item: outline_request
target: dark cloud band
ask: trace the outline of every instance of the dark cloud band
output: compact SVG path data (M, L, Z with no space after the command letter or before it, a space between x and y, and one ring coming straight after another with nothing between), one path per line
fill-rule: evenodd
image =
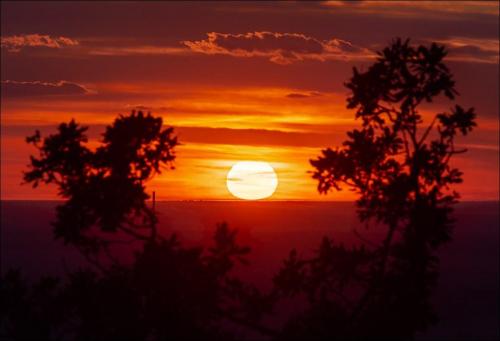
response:
M1 90L2 97L24 97L37 96L60 95L81 95L91 93L88 89L82 85L76 83L64 81L60 81L56 83L33 81L18 81L6 80L1 82L2 85Z

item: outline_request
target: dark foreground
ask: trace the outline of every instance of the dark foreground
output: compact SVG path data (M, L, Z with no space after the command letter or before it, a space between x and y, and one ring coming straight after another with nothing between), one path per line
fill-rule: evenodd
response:
M217 222L226 221L231 227L239 229L239 239L252 247L251 264L241 270L240 276L264 288L269 286L274 275L291 248L296 248L302 254L307 254L316 248L322 236L327 235L338 241L348 244L360 242L353 230L361 231L366 238L376 239L384 233L374 228L368 231L358 224L352 203L286 202L161 202L157 204L161 232L165 234L176 232L186 244L208 244ZM419 335L419 339L499 339L499 206L497 202L468 202L457 205L455 216L457 221L451 242L445 245L440 252L441 270L439 284L433 299L441 322L423 335ZM84 264L82 257L72 248L52 239L50 222L53 218L56 202L3 201L1 205L1 267L3 272L10 267L18 267L31 279L46 274L58 275Z

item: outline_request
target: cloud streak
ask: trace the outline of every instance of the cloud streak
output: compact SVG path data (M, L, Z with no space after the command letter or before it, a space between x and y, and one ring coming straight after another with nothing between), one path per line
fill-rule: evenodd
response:
M415 18L427 18L431 17L443 20L448 19L456 19L471 15L479 15L498 16L499 5L497 1L427 1L425 0L413 1L376 0L378 1L325 1L321 3L323 7L329 8L337 12L340 11L350 13L358 13L372 15L378 15L388 17Z
M65 81L60 81L55 83L36 81L18 81L6 80L1 82L2 86L2 97L25 97L36 96L59 95L81 95L90 93L92 92L82 85L76 83Z
M182 55L192 52L184 47L160 46L149 46L141 46L119 47L92 48L89 52L90 55L103 56L118 56L141 55Z
M322 93L315 91L312 91L308 92L293 92L286 95L286 98L297 99L315 98L323 95L322 94Z
M61 48L69 46L74 46L79 44L78 41L70 38L61 36L57 37L53 37L48 35L32 34L28 34L24 35L16 35L1 37L1 47L6 49L10 52L20 52L22 48L29 47L36 47L57 48Z
M448 60L452 60L456 61L495 64L499 64L499 43L498 39L473 38L463 37L452 37L448 39L437 39L436 42L446 45L450 52Z
M315 60L319 61L336 60L343 60L347 61L368 59L373 57L373 52L365 48L359 47L345 40L339 39L322 40L299 33L281 33L275 32L262 31L258 32L250 32L241 34L221 33L213 32L207 33L207 38L195 41L182 41L181 43L188 47L191 51L204 54L213 55L229 55L235 57L263 57L277 64L285 65L306 60Z

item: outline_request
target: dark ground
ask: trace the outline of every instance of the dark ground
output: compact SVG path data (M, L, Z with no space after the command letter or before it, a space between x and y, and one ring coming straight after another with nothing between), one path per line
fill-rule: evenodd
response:
M239 230L239 239L252 247L251 265L240 270L240 276L265 288L270 285L272 277L291 248L295 247L301 254L307 254L317 247L323 235L328 235L347 244L359 242L353 232L355 228L371 239L379 237L383 231L374 228L367 232L358 224L352 203L340 202L272 202L204 201L198 202L158 202L157 207L160 220L160 231L167 233L175 231L180 235L182 241L189 245L209 243L217 222L227 221L230 226ZM437 311L441 320L439 324L417 338L422 339L461 339L478 340L499 338L499 202L466 202L457 205L455 216L457 220L452 242L445 245L440 252L441 262L441 275L434 299ZM2 272L11 267L18 267L31 278L44 274L60 274L83 263L82 257L73 249L53 240L50 225L57 202L17 201L1 201L1 260Z

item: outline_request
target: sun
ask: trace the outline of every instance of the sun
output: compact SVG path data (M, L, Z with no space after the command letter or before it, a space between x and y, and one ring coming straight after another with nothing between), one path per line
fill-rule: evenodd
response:
M228 189L231 194L238 198L248 200L257 200L270 197L276 190L278 183L278 177L273 167L266 162L250 161L241 161L233 165L227 175L226 184Z

